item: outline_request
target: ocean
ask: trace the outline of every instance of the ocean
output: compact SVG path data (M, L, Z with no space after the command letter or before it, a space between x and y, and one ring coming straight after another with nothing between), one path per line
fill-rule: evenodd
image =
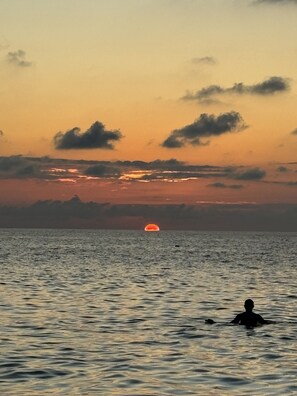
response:
M0 281L0 396L39 395L169 396L178 395L297 395L297 354L296 349L297 327L297 233L191 232L165 232L82 230L40 230L2 229L0 249L1 276ZM276 323L250 329L229 323L242 310L246 298L254 299L256 312ZM208 317L218 322L212 325L204 324Z

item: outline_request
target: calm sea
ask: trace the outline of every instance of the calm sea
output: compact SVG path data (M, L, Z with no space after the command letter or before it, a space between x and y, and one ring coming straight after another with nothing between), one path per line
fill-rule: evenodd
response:
M0 291L0 395L38 395L102 395L157 396L174 395L297 395L297 354L296 349L297 327L297 270L296 259L297 233L247 233L169 232L147 233L140 231L50 230L0 230L0 264L1 268ZM252 329L227 323L242 310L245 298L254 298L256 312L278 323ZM207 318L215 319L219 324L208 325L203 322Z

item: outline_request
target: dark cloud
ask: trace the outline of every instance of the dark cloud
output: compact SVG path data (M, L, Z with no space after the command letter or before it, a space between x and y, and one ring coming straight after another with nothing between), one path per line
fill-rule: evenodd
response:
M214 57L208 56L204 56L206 57L196 57L191 59L191 63L196 64L202 64L209 65L213 65L217 63L217 61Z
M295 129L290 133L293 135L297 135L297 128Z
M274 184L286 186L293 187L297 187L297 181L278 181L269 180L265 181L265 183L270 184Z
M32 62L27 61L26 58L26 52L22 50L18 49L20 50L13 52L8 52L7 57L8 62L19 67L30 67L32 64Z
M279 166L277 169L278 172L283 172L281 173L285 172L288 172L288 168L284 166Z
M33 177L40 176L40 167L36 164L28 159L21 156L12 156L10 157L0 157L0 177L5 178L29 178Z
M208 185L209 187L220 188L238 189L240 189L244 188L244 186L240 184L230 184L230 185L220 182L214 182L216 183L212 183Z
M215 99L213 99L213 96L220 95L224 93L224 88L221 87L217 85L212 85L205 88L203 88L195 93L189 92L183 97L182 98L183 100L192 101L198 101L202 103L209 104L215 103L219 101Z
M146 180L158 181L162 181L196 179L208 179L245 180L252 180L257 181L265 177L265 171L259 168L248 168L241 166L234 166L228 167L208 165L190 165L186 163L175 159L163 160L156 160L147 162L143 161L105 161L83 160L60 159L47 157L25 157L18 155L19 156L0 157L0 179L19 178L37 179L51 181L66 179L74 181L86 179L87 176L92 177L128 180L135 182ZM240 184L234 184L226 183L224 188L240 188ZM224 187L223 185L214 183L213 187Z
M121 175L121 173L119 169L111 166L109 166L102 164L99 164L88 167L84 172L84 174L88 176L99 177L117 177Z
M182 148L185 144L198 145L202 145L206 143L200 139L221 135L230 132L237 132L247 128L241 116L238 112L232 111L230 112L221 114L218 116L203 113L195 122L180 129L177 129L171 132L167 139L162 144L162 146L168 148Z
M256 84L252 85L246 85L243 83L236 83L231 87L224 88L218 85L213 85L203 88L195 93L189 92L181 99L185 100L192 101L197 101L203 103L208 103L216 101L215 97L227 94L246 95L248 94L253 95L266 96L288 91L290 89L290 85L288 79L281 77L275 76Z
M4 135L4 133L1 129L0 131L0 137L3 137Z
M80 129L76 127L63 133L64 132L58 132L54 137L54 144L56 149L93 149L97 148L106 149L114 149L113 142L117 142L122 138L122 134L119 130L115 130L111 131L106 130L104 124L98 121L96 121L89 129L82 133L80 133Z
M139 160L131 161L117 161L113 163L115 164L122 167L132 168L136 168L140 170L157 170L161 169L164 170L179 169L183 169L188 166L183 162L175 159L163 160L158 159L150 162L147 162Z
M40 201L28 206L0 206L0 221L1 227L18 227L27 228L31 227L48 228L112 228L117 229L126 228L142 230L147 222L157 222L162 229L217 230L292 231L297 231L297 205L282 204L266 205L240 204L224 205L207 204L203 205L140 205L131 204L123 205L113 205L106 203L82 202L77 195L67 201Z
M0 157L0 178L16 178L20 177L27 178L34 178L53 181L67 178L73 180L86 176L114 179L124 175L126 180L131 180L135 181L144 180L163 180L174 179L223 177L230 172L236 170L232 168L227 171L225 167L214 166L210 165L191 165L175 159L163 160L158 159L150 162L140 161L105 161L83 160L60 159L47 157L33 157L11 156L9 157ZM138 172L143 172L146 174L142 176Z
M260 180L264 178L266 174L267 173L263 170L257 167L255 168L253 168L241 171L235 172L236 173L230 172L230 178L236 179L239 180Z

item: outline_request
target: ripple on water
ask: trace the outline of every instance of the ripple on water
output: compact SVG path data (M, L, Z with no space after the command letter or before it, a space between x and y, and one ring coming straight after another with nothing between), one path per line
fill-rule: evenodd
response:
M296 392L296 310L292 302L296 299L297 273L295 262L296 234L232 233L161 233L157 236L148 236L138 232L100 231L0 230L1 237L0 328L1 353L0 358L0 381L1 395L60 396L100 395L111 396L235 395L272 396ZM244 298L253 297L257 311L267 318L276 320L278 324L252 329L227 325L237 312L242 312ZM204 323L205 318L214 318L218 324L209 326Z

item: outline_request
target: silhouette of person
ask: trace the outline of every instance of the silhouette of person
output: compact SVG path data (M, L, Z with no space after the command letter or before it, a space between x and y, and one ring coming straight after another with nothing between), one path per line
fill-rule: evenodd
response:
M244 304L245 310L245 312L239 314L230 322L236 324L244 325L248 327L254 327L258 325L259 324L268 324L272 322L270 321L264 320L261 315L257 314L253 312L254 304L253 300L249 299L247 299Z

